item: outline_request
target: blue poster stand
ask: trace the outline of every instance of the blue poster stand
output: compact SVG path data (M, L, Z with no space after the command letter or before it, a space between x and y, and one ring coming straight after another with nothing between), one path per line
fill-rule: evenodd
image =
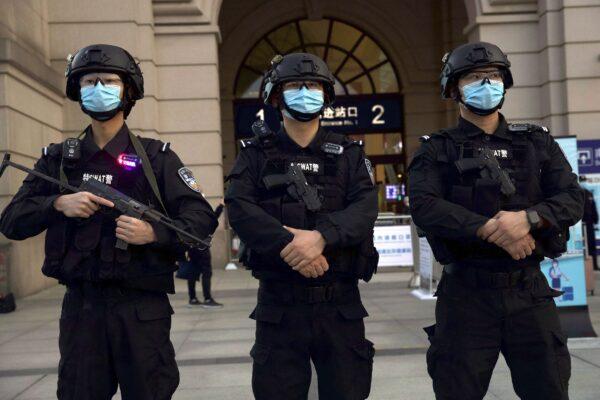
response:
M563 292L561 296L555 298L563 330L570 337L596 337L589 315L585 276L583 232L580 221L569 229L570 238L567 247L567 252L557 259L545 259L540 266L553 289ZM577 141L575 136L555 137L564 153L574 172L578 175L578 160Z

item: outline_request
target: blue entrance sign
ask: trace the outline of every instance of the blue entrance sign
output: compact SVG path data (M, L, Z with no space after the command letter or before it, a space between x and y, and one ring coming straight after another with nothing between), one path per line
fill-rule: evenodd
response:
M375 94L373 95L360 95L338 96L334 104L329 108L325 109L321 118L321 125L325 128L337 133L352 134L399 132L403 131L402 120L402 104L401 97L397 94ZM280 124L278 112L272 107L264 105L260 99L239 99L234 101L235 138L245 138L253 136L250 125L257 119L264 119L273 131L279 130Z

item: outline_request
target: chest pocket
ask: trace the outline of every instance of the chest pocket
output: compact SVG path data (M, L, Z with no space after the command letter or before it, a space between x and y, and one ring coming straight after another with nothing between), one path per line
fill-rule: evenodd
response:
M447 157L443 154L438 155L438 163L447 163L447 169L449 172L447 178L450 183L448 197L451 202L462 206L476 213L489 217L494 216L500 209L502 196L500 189L500 184L495 180L482 176L477 160L478 154L472 147L466 148L459 150L455 148L454 153ZM459 170L458 162L462 163ZM465 158L458 156L461 153ZM441 164L440 168L445 168Z
M346 191L347 183L347 177L345 165L345 157L341 156L327 156L324 166L324 173L313 178L314 182L318 189L322 202L321 212L331 212L343 209L345 208L345 200L347 195Z

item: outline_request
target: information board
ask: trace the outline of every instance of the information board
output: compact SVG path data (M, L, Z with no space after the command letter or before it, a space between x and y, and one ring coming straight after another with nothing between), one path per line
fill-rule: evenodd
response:
M397 94L375 94L371 95L358 95L338 96L332 106L325 109L321 118L321 125L333 132L344 134L356 134L398 132L402 131L402 98ZM257 119L265 120L271 129L276 132L280 129L279 113L273 107L265 105L260 99L236 99L234 103L235 137L239 139L253 136L251 129L252 123Z

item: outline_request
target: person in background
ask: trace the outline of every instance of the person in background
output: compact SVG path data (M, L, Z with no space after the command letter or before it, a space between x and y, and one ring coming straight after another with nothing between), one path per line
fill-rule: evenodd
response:
M179 262L179 267L176 276L181 279L186 279L188 283L189 306L200 306L203 308L223 308L222 304L215 301L211 293L211 286L212 270L210 249L201 250L193 248L186 252L186 260ZM200 276L202 279L202 289L204 298L204 302L199 301L196 294L196 281L200 280ZM224 205L220 203L215 210L217 218L221 215Z
M588 253L592 260L594 270L600 270L597 263L595 226L599 221L597 209L593 193L583 186L585 193L585 198L584 211L582 221L584 223L586 232ZM585 176L580 176L579 181L584 184L587 180Z

